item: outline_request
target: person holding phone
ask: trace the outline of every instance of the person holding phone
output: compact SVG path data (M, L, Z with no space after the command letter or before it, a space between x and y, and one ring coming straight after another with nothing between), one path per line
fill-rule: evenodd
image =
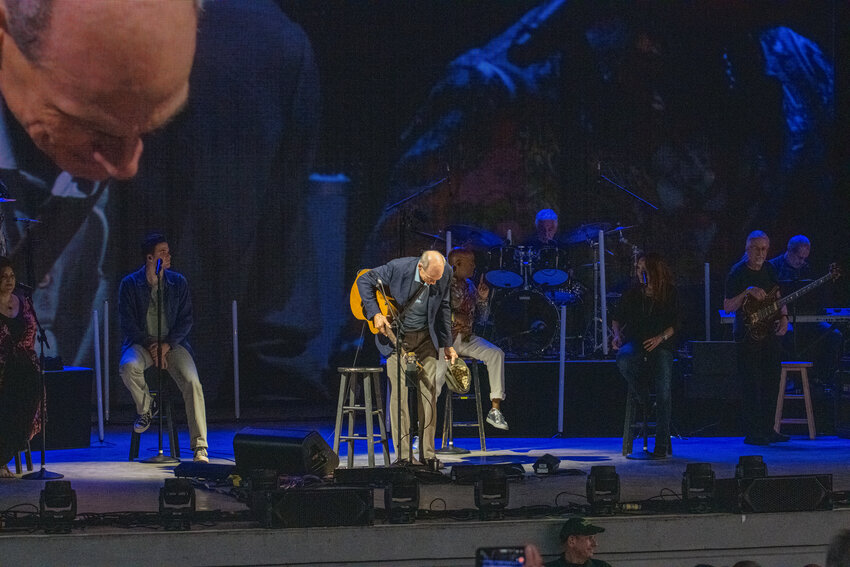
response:
M604 528L591 524L588 520L578 517L573 517L566 521L559 534L563 552L556 560L545 563L545 567L612 567L608 562L593 558L597 546L596 535L605 531Z

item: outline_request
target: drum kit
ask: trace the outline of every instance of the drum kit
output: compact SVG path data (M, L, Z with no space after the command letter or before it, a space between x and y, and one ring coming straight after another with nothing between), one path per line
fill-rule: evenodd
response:
M464 225L448 226L454 244L476 250L478 260L486 253L486 262L478 262L479 267L485 264L484 279L495 290L490 296L492 303L490 318L483 336L499 346L508 354L518 357L542 357L558 354L552 350L560 328L559 308L565 305L567 309L566 335L569 341L576 346L572 355L585 355L586 347L583 337L586 333L585 320L594 314L584 314L583 304L589 288L574 276L574 267L570 260L572 249L584 244L595 245L600 230L609 233L619 232L619 240L623 242L622 231L632 228L606 223L596 223L582 226L561 236L554 245L536 246L513 245L492 232ZM580 269L594 264L574 266ZM592 282L589 289L596 288Z

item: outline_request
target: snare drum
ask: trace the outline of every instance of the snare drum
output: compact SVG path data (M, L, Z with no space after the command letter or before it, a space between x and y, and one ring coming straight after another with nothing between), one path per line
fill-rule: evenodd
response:
M555 246L540 248L537 252L534 264L533 281L538 284L555 287L563 284L569 280L569 264L567 258L567 250Z
M519 355L533 355L540 354L552 344L558 328L558 310L541 292L534 290L514 290L499 301L493 312L494 336L494 343L507 352Z
M523 283L523 271L521 247L507 246L493 247L488 253L488 270L485 276L486 281L491 285L498 288L513 288L520 287Z

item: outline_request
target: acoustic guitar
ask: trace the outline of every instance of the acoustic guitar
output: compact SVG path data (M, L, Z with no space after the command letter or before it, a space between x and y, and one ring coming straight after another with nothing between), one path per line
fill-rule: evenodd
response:
M791 293L786 296L776 299L779 288L775 287L768 292L766 298L760 301L747 296L742 305L745 326L748 336L758 342L773 332L773 322L780 317L782 307L789 304L824 284L841 276L840 272L836 264L832 264L828 274Z
M350 306L352 313L356 319L366 321L370 330L374 334L380 333L375 326L373 321L366 316L364 307L357 283L360 277L370 270L364 269L358 272L351 289L350 296ZM391 322L392 320L392 313L398 312L398 307L394 299L390 296L385 295L380 289L375 289L376 297L379 308L382 314ZM394 346L396 343L396 337L390 328L387 336Z

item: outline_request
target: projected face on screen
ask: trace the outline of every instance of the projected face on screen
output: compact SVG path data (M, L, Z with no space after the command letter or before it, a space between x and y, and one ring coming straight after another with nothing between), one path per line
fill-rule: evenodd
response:
M0 62L0 88L7 105L37 146L58 166L72 175L90 180L123 179L135 176L143 146L141 136L162 126L184 106L188 95L188 81L194 53L197 18L194 4L190 2L165 3L155 0L134 3L130 10L122 3L94 3L73 1L54 4L46 16L47 26L22 22L5 26ZM4 21L15 21L15 14L24 8L6 9Z

